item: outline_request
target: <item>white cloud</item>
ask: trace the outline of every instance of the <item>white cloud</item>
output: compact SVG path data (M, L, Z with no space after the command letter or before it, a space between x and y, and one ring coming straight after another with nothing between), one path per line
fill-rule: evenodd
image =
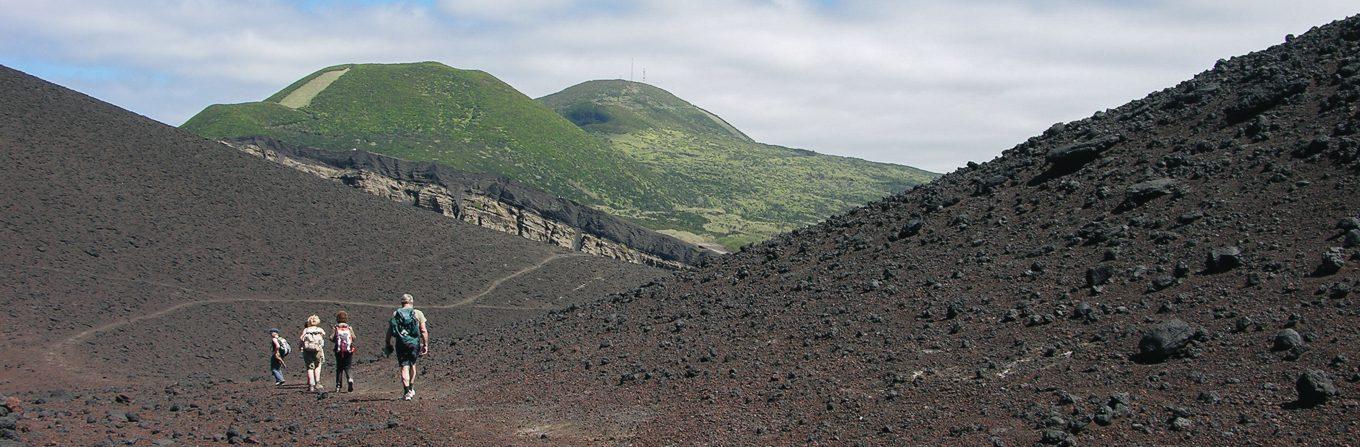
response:
M1351 2L1189 1L1088 2L1047 0L1024 2L839 2L732 0L659 1L561 0L498 1L443 0L434 5L398 2L383 4L351 3L303 8L278 0L158 0L129 4L68 0L37 2L0 0L0 60L175 125L210 103L258 100L317 68L339 63L438 60L460 68L485 69L532 96L540 96L588 79L628 77L630 63L636 61L636 79L645 67L648 81L716 113L761 141L947 171L970 160L985 161L1055 122L1078 119L1173 84L1211 66L1216 59L1260 49L1319 24L1356 12ZM115 74L90 76L60 67L111 67Z

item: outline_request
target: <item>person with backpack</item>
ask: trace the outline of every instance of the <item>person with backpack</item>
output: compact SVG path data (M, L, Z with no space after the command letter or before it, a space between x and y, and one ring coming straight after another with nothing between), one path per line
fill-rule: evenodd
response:
M414 382L416 373L415 364L420 357L428 353L429 338L427 328L427 320L422 311L414 309L414 300L411 294L403 294L401 301L402 307L397 309L389 321L389 327L386 336L384 354L389 355L395 351L397 356L403 388L403 400L411 400L415 397ZM393 344L394 338L397 342L394 350Z
M275 382L276 387L281 386L285 384L283 370L286 366L283 358L291 352L291 348L285 338L279 335L280 330L276 328L270 328L269 332L271 336L271 356L270 369Z
M307 376L309 391L320 391L325 388L320 385L321 367L326 362L323 350L325 346L325 331L320 327L321 321L318 315L312 315L307 318L305 327L300 335L300 344L303 351L303 355Z
M335 373L336 393L341 392L343 383L342 378L347 380L348 385L347 392L353 392L354 384L351 369L353 355L355 351L355 336L352 327L348 324L349 314L345 311L339 311L336 316L336 324L333 329L332 336L336 364Z

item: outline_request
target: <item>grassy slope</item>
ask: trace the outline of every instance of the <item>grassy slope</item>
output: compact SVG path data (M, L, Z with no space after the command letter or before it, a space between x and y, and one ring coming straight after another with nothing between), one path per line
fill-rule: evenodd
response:
M502 174L585 203L608 208L657 210L666 203L666 191L653 185L651 178L638 164L616 156L596 139L494 77L481 71L459 70L436 63L409 64L359 64L318 94L309 106L293 110L276 102L319 74L348 66L329 67L302 79L262 102L211 106L185 123L184 128L209 138L263 135L286 141L332 149L360 148L412 160L434 160L459 169Z
M588 81L539 100L588 131L607 140L612 147L655 170L666 172L671 186L687 199L677 203L676 213L666 218L686 223L681 229L717 240L730 248L757 241L775 233L821 220L826 216L935 178L935 174L909 167L820 154L814 152L757 143L714 115L653 86L629 81ZM665 221L646 222L664 228Z
M489 74L427 62L411 64L360 64L329 67L301 79L261 102L210 106L184 124L184 128L209 138L263 135L298 144L338 150L357 148L408 159L436 161L457 169L501 174L695 242L717 242L730 248L754 242L933 178L933 174L915 169L756 143L723 120L656 87L621 81L591 81L535 102ZM292 110L278 101L323 73L347 67L351 70L318 94L308 106Z

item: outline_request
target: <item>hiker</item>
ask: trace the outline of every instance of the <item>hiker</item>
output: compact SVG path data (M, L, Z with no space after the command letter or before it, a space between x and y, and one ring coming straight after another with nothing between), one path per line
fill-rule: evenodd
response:
M338 394L342 389L342 378L347 380L347 392L353 392L354 384L351 369L353 355L355 351L355 336L352 327L348 324L349 314L345 311L339 311L336 315L336 325L334 326L331 339L333 343L336 364L335 373L335 390Z
M425 316L422 311L414 309L414 300L411 294L403 294L401 301L402 307L397 309L389 321L389 327L386 336L384 354L389 355L394 351L393 338L397 341L395 349L400 370L400 374L403 386L403 400L411 400L415 397L414 382L416 373L415 364L420 357L428 353L428 344L429 340Z
M303 352L309 391L320 391L324 389L319 383L321 375L321 367L324 363L325 331L320 327L321 321L318 315L310 315L306 321L306 326L300 334L300 342Z
M291 348L285 338L280 336L280 330L272 327L269 331L271 338L271 356L270 369L277 386L281 386L285 383L283 371L286 365L283 358L291 352Z

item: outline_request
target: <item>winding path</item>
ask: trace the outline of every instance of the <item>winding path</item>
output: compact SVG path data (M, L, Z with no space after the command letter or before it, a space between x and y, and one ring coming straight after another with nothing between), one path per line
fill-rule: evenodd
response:
M214 298L183 302L149 313L86 329L61 341L58 349L48 351L46 356L49 364L55 365L64 371L70 370L70 364L65 360L71 356L66 355L79 341L96 333L107 331L138 322L160 318L189 307L236 302L333 304L361 307L391 307L391 304L339 300L223 297L213 293L176 285L152 281L105 277L101 275L87 274L98 278L167 288ZM420 306L424 309L449 309L469 306L479 308L506 310L551 310L553 307L537 306L522 306L476 305L476 301L490 294L507 281L542 268L553 261L564 258L589 256L587 253L560 253L547 256L535 264L524 268L492 281L484 289L461 300L450 304L430 305ZM372 268L389 265L391 262L369 267ZM345 272L351 273L365 269L352 269ZM572 291L584 288L583 284Z

